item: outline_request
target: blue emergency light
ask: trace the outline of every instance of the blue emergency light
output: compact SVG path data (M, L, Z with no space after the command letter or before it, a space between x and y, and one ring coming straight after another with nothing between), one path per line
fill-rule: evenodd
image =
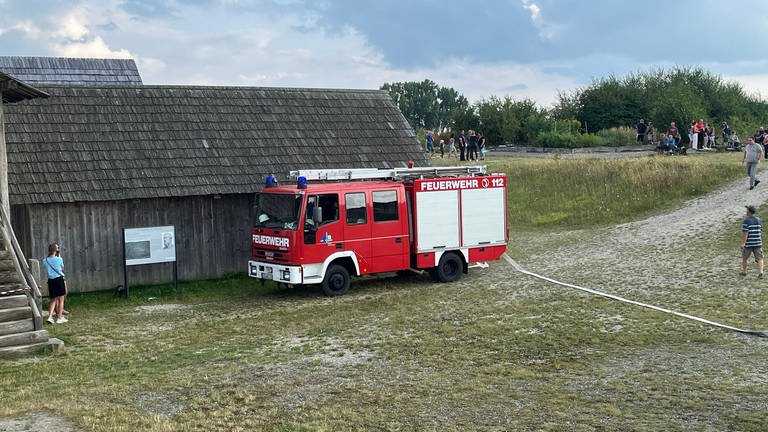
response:
M268 187L273 187L278 186L278 182L275 176L273 175L268 175L266 178L266 182L265 186Z
M297 179L297 188L300 189L306 189L307 187L307 180L305 176L299 176Z

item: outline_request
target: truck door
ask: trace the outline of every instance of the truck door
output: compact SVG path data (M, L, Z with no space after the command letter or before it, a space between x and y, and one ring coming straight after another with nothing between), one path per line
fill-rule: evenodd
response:
M370 197L363 191L360 192L350 192L344 194L344 233L345 249L354 251L357 257L360 267L361 274L371 273L372 253L371 228L371 218L368 204Z
M409 242L404 187L387 189L375 190L371 191L372 211L372 224L371 231L373 260L372 264L373 272L382 272L406 269L410 267Z
M327 194L310 195L307 199L307 204L304 227L304 258L306 263L321 263L329 256L336 251L344 248L343 227L339 217L339 197L337 193ZM317 218L312 218L316 214Z

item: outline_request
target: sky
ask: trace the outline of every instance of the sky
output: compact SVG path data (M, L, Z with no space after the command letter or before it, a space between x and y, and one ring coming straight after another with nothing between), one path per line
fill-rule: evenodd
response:
M702 67L728 81L737 81L749 95L768 96L768 0L246 0L0 0L0 55L111 58L134 58L144 84L376 89L385 83L432 80L439 86L453 88L473 102L491 98L530 99L545 107L557 103L558 95L571 93L607 76L623 77L633 74L678 67Z

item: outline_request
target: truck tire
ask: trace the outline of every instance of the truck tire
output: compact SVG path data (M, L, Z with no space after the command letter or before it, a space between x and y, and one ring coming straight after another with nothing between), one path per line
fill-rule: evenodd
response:
M457 280L460 278L463 271L463 262L456 253L445 253L441 258L437 266L430 273L433 279L440 282L452 282Z
M349 290L350 284L350 278L349 273L344 266L333 264L328 267L324 280L321 285L324 293L328 296L339 296L344 294Z

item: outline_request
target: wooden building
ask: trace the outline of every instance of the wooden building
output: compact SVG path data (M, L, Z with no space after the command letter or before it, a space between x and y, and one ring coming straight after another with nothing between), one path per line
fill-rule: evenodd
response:
M50 242L60 242L65 260L68 283L73 292L113 288L123 282L123 228L175 225L178 272L180 280L199 280L245 271L250 252L250 211L254 195L269 173L284 179L289 170L308 168L388 167L403 166L412 159L418 167L430 164L409 126L386 92L375 90L175 86L145 86L133 84L125 85L35 85L35 89L49 96L5 106L5 136L7 149L9 194L12 223L27 258L43 258ZM131 284L170 282L172 269L167 263L129 267Z

